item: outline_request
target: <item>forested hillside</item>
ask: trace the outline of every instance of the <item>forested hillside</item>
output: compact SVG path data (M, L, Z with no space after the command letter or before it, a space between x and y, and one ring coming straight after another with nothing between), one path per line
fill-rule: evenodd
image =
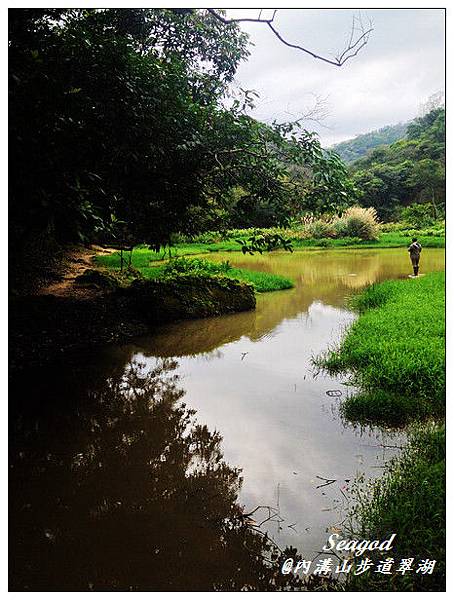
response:
M350 163L365 156L368 152L378 146L390 144L405 137L407 131L408 123L399 123L395 125L391 125L363 134L359 135L352 139L334 145L331 149L338 153L345 162Z
M444 215L445 206L445 108L438 108L410 123L407 128L407 137L392 144L377 148L351 165L350 171L360 194L360 204L374 207L382 220L389 220L398 217L399 208L414 204L430 203L434 219Z

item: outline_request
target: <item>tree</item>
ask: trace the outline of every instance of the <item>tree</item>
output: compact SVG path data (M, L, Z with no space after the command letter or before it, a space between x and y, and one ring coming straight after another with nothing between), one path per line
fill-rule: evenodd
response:
M168 11L159 11L161 18L157 19L156 11L77 10L14 12L11 22L10 72L12 219L16 227L44 227L52 224L63 239L78 235L83 238L102 227L112 212L118 211L128 198L133 204L139 200L150 207L150 217L159 216L161 203L170 208L166 219L171 222L178 217L178 203L193 201L197 192L194 171L198 163L190 143L195 139L206 116L203 109L216 101L233 74L236 64L246 52L245 37L235 25L222 28L214 18L200 29L197 16L184 16ZM154 226L156 240L161 242L163 234L157 221ZM201 60L205 63L202 70L196 66Z
M365 157L352 164L351 173L354 182L360 191L361 204L375 207L381 219L390 220L394 217L395 209L400 206L407 206L415 202L432 202L434 215L444 210L445 198L445 110L440 108L432 111L410 123L407 129L407 137L392 144L376 148Z
M289 164L303 165L310 175L304 197L313 204L343 193L345 174L333 155L323 153L315 135L304 131L300 123L263 125L245 114L254 101L254 93L245 91L227 110L221 101L240 61L248 56L247 38L236 22L226 22L211 10L155 9L23 9L10 12L10 203L11 241L16 247L40 233L65 241L102 239L112 235L112 223L125 223L123 237L130 243L145 242L156 248L167 243L172 232L194 232L199 227L193 215L222 205L234 187L241 186L252 204L286 207L296 186L288 174Z

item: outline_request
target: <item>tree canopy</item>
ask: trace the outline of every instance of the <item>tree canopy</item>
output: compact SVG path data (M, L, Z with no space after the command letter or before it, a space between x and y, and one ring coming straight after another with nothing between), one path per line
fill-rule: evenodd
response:
M246 114L254 100L254 92L246 91L228 103L225 96L240 61L248 57L248 39L236 23L224 22L207 10L163 9L16 9L10 11L9 28L10 84L10 210L11 238L14 243L44 231L63 241L119 236L133 243L144 242L156 247L167 243L172 233L197 231L201 227L200 215L229 213L236 193L240 213L248 210L281 222L290 217L293 209L307 207L319 210L339 202L346 204L351 188L344 165L335 154L323 151L316 135L302 129L301 123L264 125Z
M374 206L381 218L387 220L392 219L397 207L418 203L432 202L435 218L439 210L444 212L445 202L445 109L438 108L410 123L407 128L407 137L390 145L376 148L365 157L355 162L351 167L353 179L360 192L360 201L365 206Z

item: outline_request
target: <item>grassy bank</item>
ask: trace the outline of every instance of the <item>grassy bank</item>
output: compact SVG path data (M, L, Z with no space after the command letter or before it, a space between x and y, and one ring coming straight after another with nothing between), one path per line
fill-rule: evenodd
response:
M376 481L366 496L363 489L359 492L356 515L362 525L357 535L362 539L384 539L396 532L395 551L379 558L394 557L393 575L377 574L371 571L359 576L350 576L345 587L350 591L444 591L445 566L445 425L431 423L412 427L409 436L409 443L401 455L388 464L384 476ZM414 557L413 570L404 574L395 572L401 559ZM417 573L418 565L426 559L436 562L433 574ZM373 553L370 559L377 561L377 555Z
M393 248L406 247L410 245L412 236L402 232L386 232L380 234L378 240L362 240L358 238L340 238L336 239L329 238L294 240L292 243L294 249L315 247L320 248ZM438 235L421 235L415 234L424 248L441 248L445 247L445 237Z
M362 393L347 400L342 409L347 419L358 421L400 425L410 420L432 417L438 418L444 416L445 365L444 284L444 273L431 273L421 278L401 281L388 281L373 285L353 300L362 315L353 325L338 351L329 352L319 363L332 373L353 372L353 382L361 388Z
M361 228L361 221L356 223L357 227L349 230L339 231L328 222L318 221L311 224L290 228L279 227L265 228L234 229L221 232L205 232L191 239L180 235L174 236L173 241L178 252L209 252L237 250L241 248L240 240L246 240L252 236L260 235L269 236L278 235L291 242L294 249L317 248L386 248L405 247L409 245L413 237L417 237L424 247L440 248L445 246L445 232L444 223L439 223L433 226L418 229L397 223L389 223L380 225L376 223L368 223L369 227Z
M417 232L403 232L395 231L381 233L377 240L364 240L349 237L341 238L313 238L301 239L287 230L283 230L281 234L291 241L294 250L329 248L356 248L360 249L377 248L393 248L408 247L413 236L416 235L424 248L445 248L445 235L421 235ZM241 244L235 239L220 239L222 234L199 236L206 241L183 242L177 243L171 248L171 257L177 257L224 252L236 252L241 251ZM144 246L139 246L134 249L133 256L133 266L140 270L148 267L150 262L162 261L169 258L169 249L155 252ZM100 264L110 268L119 268L120 264L119 255L100 256ZM238 230L236 233L246 239L250 234L250 230Z
M349 372L353 382L360 387L361 393L346 400L341 407L345 418L352 421L393 425L409 424L409 442L402 454L388 464L383 478L376 481L367 493L361 485L356 510L361 526L358 536L365 539L383 539L396 532L396 544L392 554L397 568L400 559L414 557L415 563L413 571L404 575L397 573L391 576L371 573L360 577L351 577L347 582L347 589L365 591L444 590L445 500L444 484L445 462L445 431L443 421L445 406L444 273L433 273L418 279L388 281L371 286L352 301L361 314L338 348L316 361L331 373ZM437 561L433 576L415 573L420 560L425 559Z
M170 276L187 275L220 275L243 282L251 284L256 292L266 292L292 288L295 284L289 279L279 275L251 270L236 268L226 262L214 263L204 259L179 257L165 263L157 265L149 264L157 261L156 253L144 247L140 247L133 250L131 265L141 273L146 279L162 279ZM97 256L96 262L101 266L116 270L120 269L120 256L118 252L110 255ZM189 251L186 255L196 253Z

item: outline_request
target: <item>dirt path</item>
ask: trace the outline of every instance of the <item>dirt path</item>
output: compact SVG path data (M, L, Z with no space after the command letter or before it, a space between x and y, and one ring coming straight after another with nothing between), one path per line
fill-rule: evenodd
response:
M103 254L111 254L117 250L93 245L88 248L82 247L77 247L70 250L65 258L60 279L44 286L38 292L39 295L68 296L76 298L91 298L95 296L100 295L101 291L93 286L83 286L75 284L75 278L83 273L87 269L93 268L94 264L93 260L96 255Z

